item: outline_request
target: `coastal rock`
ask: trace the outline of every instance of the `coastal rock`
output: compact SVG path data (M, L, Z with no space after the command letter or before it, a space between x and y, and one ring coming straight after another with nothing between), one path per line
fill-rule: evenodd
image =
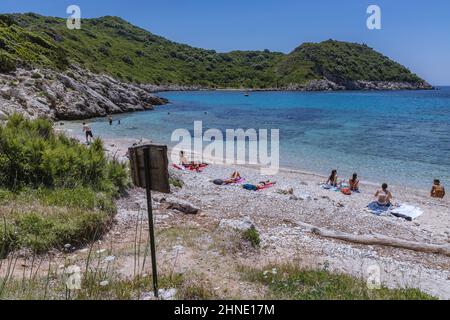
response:
M193 204L185 200L178 199L176 198L168 198L164 201L167 205L167 208L172 210L176 210L186 214L196 214L201 210Z
M55 120L71 120L105 116L111 114L135 111L153 110L155 105L162 105L168 103L166 99L155 96L153 92L157 91L157 87L125 83L120 82L110 76L94 74L77 66L73 65L70 70L63 74L50 70L28 70L19 68L13 74L0 74L0 81L3 85L0 89L0 105L1 117L5 118L15 112L20 113L29 118L45 117ZM38 79L33 79L37 73L45 76Z

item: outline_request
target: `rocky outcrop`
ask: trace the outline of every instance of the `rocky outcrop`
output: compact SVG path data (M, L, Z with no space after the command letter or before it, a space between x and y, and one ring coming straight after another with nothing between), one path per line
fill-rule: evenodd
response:
M353 90L367 91L374 90L380 91L383 90L391 91L396 90L429 90L434 89L431 85L425 82L420 83L400 82L376 81L367 81L363 80L342 82L337 83L327 79L322 79L318 80L312 80L304 84L290 84L283 87L259 89L247 89L250 91L330 91Z
M399 82L377 81L368 81L360 80L346 83L345 88L348 90L418 90L422 89L425 90L434 89L431 85L425 82L419 83Z
M40 69L32 70L18 69L12 74L0 74L0 119L4 119L9 115L15 112L19 112L30 118L44 117L56 120L67 120L82 119L103 116L110 114L137 111L152 110L155 105L161 105L167 103L166 99L156 97L153 93L158 87L125 83L119 81L107 75L97 75L76 66L74 66L64 74L53 71Z

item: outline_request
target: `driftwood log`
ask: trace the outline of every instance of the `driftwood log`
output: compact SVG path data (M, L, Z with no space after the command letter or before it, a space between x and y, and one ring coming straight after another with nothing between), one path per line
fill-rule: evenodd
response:
M187 201L179 199L173 198L168 198L161 201L161 202L166 204L167 208L167 209L176 210L181 212L185 214L194 215L196 214L201 210L193 204Z
M450 256L450 244L430 244L411 241L394 238L376 234L368 235L357 235L319 228L305 223L297 222L298 225L306 229L310 232L314 234L322 237L335 239L359 244L388 246L421 252L441 254L443 255Z

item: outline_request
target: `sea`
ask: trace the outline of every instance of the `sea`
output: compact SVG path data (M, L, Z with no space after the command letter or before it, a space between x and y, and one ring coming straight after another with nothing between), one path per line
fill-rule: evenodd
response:
M440 179L445 185L450 185L450 87L438 87L437 90L409 91L353 91L331 92L250 92L248 96L240 91L161 92L157 95L169 99L170 103L150 111L114 115L114 125L110 126L106 118L97 118L89 120L95 135L110 138L144 138L173 147L179 142L171 140L174 130L185 129L193 134L195 121L202 121L203 129L218 129L225 133L227 129L269 129L279 129L279 159L281 167L296 170L328 175L332 169L337 169L339 178L349 178L355 171L363 181L408 186L422 189L431 187L433 179ZM80 120L64 124L71 130L81 132Z

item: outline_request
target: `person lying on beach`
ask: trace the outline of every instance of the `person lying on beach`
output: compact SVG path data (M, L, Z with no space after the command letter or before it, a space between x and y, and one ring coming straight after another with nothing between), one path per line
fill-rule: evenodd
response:
M242 178L239 172L235 171L231 176L231 178L226 180L224 180L224 184L233 184L237 183L242 180Z
M268 188L276 184L276 182L272 182L268 180L269 181L265 181L259 182L256 186L257 190L260 190Z
M338 183L337 170L332 170L331 174L328 179L326 183L325 184L330 186L337 187Z
M262 190L271 187L276 184L276 182L266 181L265 182L261 182L256 185L250 184L244 184L242 187L247 190L256 191Z
M439 198L441 199L445 197L445 189L441 184L439 179L435 179L432 188L431 193L431 197L435 198Z
M388 189L388 185L385 183L384 182L381 189L377 190L375 196L377 199L377 204L380 206L388 207L392 205L392 199L393 197L391 193Z
M352 177L352 178L349 179L349 183L350 191L358 192L359 190L359 180L357 174L358 173L354 173Z

